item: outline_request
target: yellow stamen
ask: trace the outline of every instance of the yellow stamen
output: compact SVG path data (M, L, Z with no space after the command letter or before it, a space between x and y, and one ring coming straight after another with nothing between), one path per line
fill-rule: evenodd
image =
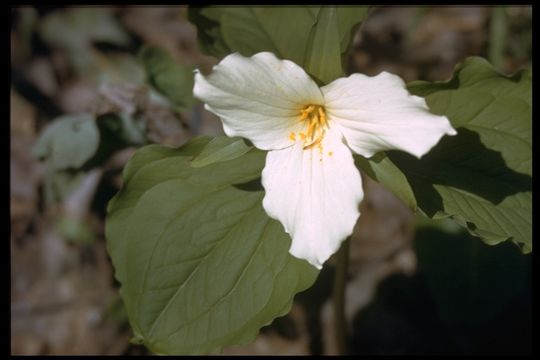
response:
M313 142L309 144L304 146L303 149L305 150L310 149L318 145L320 150L322 149L322 144L321 146L320 141L322 141L322 138L318 138L320 139L316 139L315 142Z
M320 125L324 125L326 122L326 116L322 108L320 106L318 109L319 117L319 121Z
M324 137L325 132L328 127L328 123L324 107L320 105L315 105L311 104L306 106L300 110L299 120L306 125L305 133L303 132L299 133L300 137L304 144L303 145L304 150L314 148L312 147L318 146L320 152L322 153L322 146L321 142Z

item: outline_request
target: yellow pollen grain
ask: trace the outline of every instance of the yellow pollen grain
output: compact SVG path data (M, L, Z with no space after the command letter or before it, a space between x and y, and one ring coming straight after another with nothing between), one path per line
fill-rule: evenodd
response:
M296 141L296 136L294 132L291 132L289 135L289 139L292 141Z
M332 156L333 154L332 150L331 152L330 150L328 153L328 156Z

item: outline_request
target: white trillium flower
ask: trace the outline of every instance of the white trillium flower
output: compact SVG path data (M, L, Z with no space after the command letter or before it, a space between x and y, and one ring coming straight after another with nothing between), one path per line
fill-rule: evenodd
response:
M257 148L268 151L262 177L262 184L265 190L263 206L269 216L280 221L292 238L290 253L297 258L305 259L318 268L332 255L352 232L359 215L359 204L364 197L360 174L354 163L351 151L367 158L382 150L399 149L418 157L427 153L443 136L457 134L446 117L431 114L423 98L410 95L401 77L385 72L373 77L355 73L346 78L340 78L320 88L300 66L288 60L280 60L270 52L261 52L248 58L236 53L229 55L213 68L213 72L205 77L196 70L194 95L205 103L205 108L221 118L226 135L248 138Z

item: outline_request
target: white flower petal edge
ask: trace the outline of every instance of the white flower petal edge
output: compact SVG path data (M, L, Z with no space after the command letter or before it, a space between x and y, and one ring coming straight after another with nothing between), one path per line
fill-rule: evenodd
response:
M419 158L425 154L438 143L443 135L455 135L456 131L445 116L438 116L430 113L424 99L409 94L403 81L400 77L387 72L383 72L376 76L372 77L360 74L354 74L346 78L340 78L322 88L325 100L325 105L329 121L338 125L346 140L348 146L355 152L369 158L379 151L397 149L405 151Z
M205 103L206 109L219 116L222 120L225 133L229 136L238 136L250 139L256 147L265 150L281 149L293 145L288 137L291 132L295 132L301 130L301 123L297 120L299 112L303 104L323 104L323 99L321 91L314 81L305 73L303 69L291 61L278 59L273 53L263 52L248 58L236 53L227 56L218 65L214 66L212 73L205 77L197 69L195 76L194 95Z
M350 151L342 141L342 134L330 128L319 146L304 151L302 143L298 141L294 146L282 150L272 151L267 154L266 164L262 174L262 183L266 191L263 206L270 217L280 221L293 240L290 250L291 255L307 260L313 265L320 269L325 261L338 250L341 242L351 234L359 215L358 207L363 197L362 182Z

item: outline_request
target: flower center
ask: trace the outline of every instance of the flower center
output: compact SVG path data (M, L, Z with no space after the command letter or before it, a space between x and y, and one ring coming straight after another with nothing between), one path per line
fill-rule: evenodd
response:
M325 132L328 127L328 123L324 107L320 105L306 105L300 112L299 120L305 124L305 130L299 133L300 138L303 142L304 146L303 145L304 150L319 146L324 136Z

